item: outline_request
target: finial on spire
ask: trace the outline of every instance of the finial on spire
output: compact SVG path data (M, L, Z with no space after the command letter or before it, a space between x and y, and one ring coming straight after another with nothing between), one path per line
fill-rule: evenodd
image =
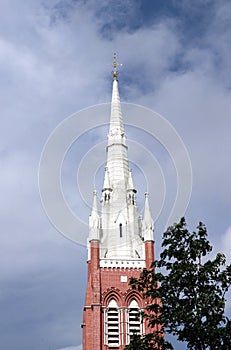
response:
M116 52L114 52L114 55L113 66L115 70L117 66L116 57Z
M119 73L117 69L118 66L122 66L122 64L118 64L117 61L116 57L116 53L114 53L113 66L113 71L112 73L114 81L115 79L116 81Z

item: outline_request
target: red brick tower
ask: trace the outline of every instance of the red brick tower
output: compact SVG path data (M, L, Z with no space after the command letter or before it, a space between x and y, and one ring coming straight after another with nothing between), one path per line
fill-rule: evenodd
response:
M101 200L101 213L99 214L97 206L97 194L94 190L92 211L89 222L88 257L88 283L86 293L86 300L83 313L83 350L123 350L126 344L130 343L130 336L135 332L139 334L144 334L149 331L145 320L141 319L140 312L146 305L139 292L132 290L129 285L129 278L138 277L143 269L149 267L154 258L153 223L150 212L147 192L145 196L145 207L143 217L139 217L136 202L136 191L134 187L131 172L128 165L127 148L120 103L118 87L116 57L114 57L113 84L110 123L107 151L107 162Z

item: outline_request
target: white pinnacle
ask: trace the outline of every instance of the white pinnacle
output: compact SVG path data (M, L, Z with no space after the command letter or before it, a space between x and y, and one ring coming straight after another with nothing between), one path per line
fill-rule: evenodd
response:
M143 233L144 241L154 240L153 239L154 221L153 221L150 210L149 201L149 196L147 192L145 194L145 203L143 219Z
M99 239L99 219L97 201L97 192L95 189L93 192L93 203L92 210L91 214L89 218L89 230L90 228L89 240L94 239Z
M135 190L136 192L133 182L132 176L132 172L130 169L129 171L129 176L128 181L127 190Z
M109 176L108 167L105 167L105 174L103 187L103 191L105 190L109 190L111 188L110 185L110 180Z

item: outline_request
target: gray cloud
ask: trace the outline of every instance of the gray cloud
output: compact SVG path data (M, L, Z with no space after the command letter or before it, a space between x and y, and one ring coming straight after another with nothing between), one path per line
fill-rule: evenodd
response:
M230 95L230 27L231 7L228 1L218 1L211 11L211 20L206 22L205 31L192 37L178 25L184 20L180 17L163 17L145 23L144 14L137 27L134 22L140 7L131 8L132 1L117 3L115 17L124 5L124 12L129 11L129 22L126 26L115 20L106 3L59 1L40 2L34 1L4 1L1 5L0 23L1 125L1 146L0 153L1 175L1 192L0 215L2 226L1 234L0 277L1 286L0 298L1 308L0 347L6 349L29 349L65 348L81 343L81 321L86 279L86 253L84 249L66 240L56 232L47 219L40 203L37 182L37 173L40 155L46 139L59 122L77 110L97 103L109 101L111 91L110 76L112 56L115 49L123 65L120 74L120 89L122 98L152 108L166 117L177 129L190 153L193 167L194 183L192 198L187 214L190 225L194 227L199 220L206 221L211 239L217 250L222 250L229 256L228 246L230 231L230 180L231 176L230 155L230 114L231 110ZM174 172L170 161L159 147L144 139L142 143L148 147L152 146L167 178L169 195L169 202L156 224L157 251L159 248L162 229L170 205L175 184L172 179ZM74 174L78 162L74 153L66 160L64 172ZM83 212L83 204L76 191L76 201L72 194L70 201L74 206L74 210ZM83 145L87 152L95 143L94 134ZM192 2L181 2L179 6L185 14ZM97 132L97 141L106 139L106 129ZM76 187L74 175L66 185L71 189ZM95 17L103 7L105 11L101 17ZM139 193L143 194L143 189L135 180ZM142 138L135 131L129 130L129 134ZM155 188L151 200L155 206ZM110 25L110 36L105 34ZM85 209L86 220L90 210ZM93 191L86 185L85 191Z

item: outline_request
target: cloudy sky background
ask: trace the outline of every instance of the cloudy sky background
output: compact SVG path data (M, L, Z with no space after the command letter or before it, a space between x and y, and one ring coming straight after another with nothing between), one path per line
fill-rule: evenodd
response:
M84 108L110 101L112 60L114 51L118 53L118 60L123 63L119 78L121 99L126 102L140 104L161 114L173 125L183 140L191 157L193 176L192 196L186 215L190 228L194 228L199 220L205 223L209 232L209 237L216 251L223 251L231 262L231 221L230 216L231 194L231 165L230 161L231 141L231 63L231 4L229 0L163 1L92 1L59 1L3 0L1 4L0 21L0 55L1 147L0 152L1 180L0 293L0 348L6 350L81 349L81 323L86 283L86 249L68 240L56 231L49 221L41 205L38 186L38 169L41 153L46 140L57 125L70 115ZM74 144L65 158L62 175L63 190L70 207L86 223L90 212L88 205L94 185L100 190L105 152L88 153L96 145L106 140L107 128L102 126L83 136L79 143ZM176 175L172 162L163 147L140 131L129 127L127 131L128 139L136 141L153 153L164 175L166 184L166 198L162 212L156 224L156 254L158 254L162 232L171 208L176 190ZM135 184L138 190L138 203L141 210L143 203L143 194L148 186L148 179L156 176L148 165L151 158L142 159L142 152L134 163L133 172ZM76 175L80 162L86 159L97 159L99 164L92 170L92 179L82 176L79 180L81 189L77 188ZM151 204L154 212L159 189L149 188ZM231 304L226 312L231 315ZM83 229L87 237L87 224ZM178 345L178 349L186 348Z

